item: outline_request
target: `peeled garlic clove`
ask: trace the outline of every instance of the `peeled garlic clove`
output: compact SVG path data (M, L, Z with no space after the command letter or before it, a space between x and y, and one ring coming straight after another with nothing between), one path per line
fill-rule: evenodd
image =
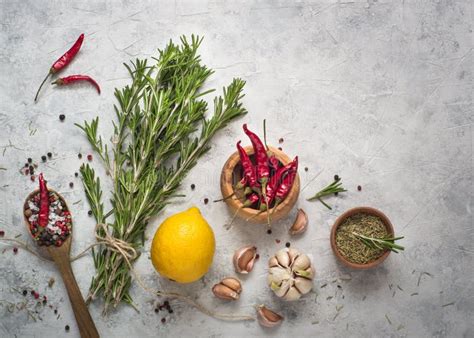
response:
M233 257L233 261L234 267L236 272L240 273L245 274L249 273L253 268L257 251L257 248L253 246L247 246L241 248L236 251Z
M305 278L300 277L296 277L295 280L294 285L298 290L301 294L305 294L312 290L313 284L312 280Z
M281 249L283 250L278 251L275 256L279 264L284 267L288 267L290 264L290 258L288 254L288 250L286 249Z
M311 261L307 255L305 254L300 254L295 260L293 263L292 268L292 269L297 270L305 270L309 267L311 266Z
M289 288L289 289L283 297L286 301L293 301L298 300L301 296L301 294L296 287L293 286Z
M291 287L291 281L289 280L284 280L286 281L282 281L281 285L275 289L272 288L276 296L280 297L280 298L285 296L288 292ZM274 283L277 285L279 284Z
M258 320L261 325L269 328L274 327L280 325L284 318L282 316L275 312L269 309L264 305L260 305L257 309Z
M293 224L289 230L289 234L292 235L297 235L302 233L306 231L308 224L308 219L307 215L304 211L303 209L298 209L298 212L295 220Z
M230 288L222 284L215 284L212 289L212 291L216 297L226 300L235 300L239 299L239 295L237 292Z
M221 284L225 286L226 286L234 291L238 294L240 294L242 290L241 282L236 278L230 277L226 277L228 278L224 278L220 283Z

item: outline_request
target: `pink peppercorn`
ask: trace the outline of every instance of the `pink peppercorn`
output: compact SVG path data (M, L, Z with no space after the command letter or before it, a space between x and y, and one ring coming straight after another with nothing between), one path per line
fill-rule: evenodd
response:
M34 291L33 295L35 299L38 299L39 297L39 293L35 292Z
M4 237L5 233L3 230L0 230L0 237Z
M18 250L17 246L16 248L15 246L13 249L14 254L17 254Z
M90 161L94 160L93 159L93 156L90 154L87 155L87 160Z

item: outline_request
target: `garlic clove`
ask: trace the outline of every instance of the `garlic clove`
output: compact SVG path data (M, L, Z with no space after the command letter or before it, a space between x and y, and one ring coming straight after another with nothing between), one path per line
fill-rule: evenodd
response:
M294 284L295 288L297 288L300 293L304 295L310 291L312 290L313 284L312 280L305 278L300 277L296 277L295 280Z
M290 248L288 250L288 255L290 259L290 261L289 265L291 266L295 260L300 254L300 253L297 249L291 248Z
M276 289L273 289L274 292L277 297L283 297L288 293L292 283L290 280L285 280L283 281L282 281L280 286L278 288L278 284L275 283L276 287Z
M234 253L233 260L234 267L236 272L240 273L245 274L249 273L253 268L256 256L257 250L256 246L246 246L239 249Z
M279 251L278 251L275 256L279 264L284 267L289 267L290 263L290 258L288 254L288 250L287 249L283 249Z
M311 261L307 255L305 254L300 254L295 260L293 263L292 268L295 270L305 270L309 267L311 266Z
M289 301L293 301L298 300L301 296L301 294L296 287L293 286L289 288L289 289L283 297L284 300Z
M284 318L282 316L275 312L269 309L262 304L263 305L258 306L257 310L258 320L261 325L269 328L274 327L280 325Z
M230 288L222 284L215 284L212 289L212 291L216 297L226 300L235 300L239 299L239 295L237 292Z
M279 266L279 264L277 258L274 256L269 259L269 263L268 264L270 268L273 267Z
M289 230L289 234L292 235L297 235L302 233L306 231L308 224L308 218L306 213L305 213L303 209L298 209L297 215L295 220L293 224Z
M238 294L240 294L242 290L241 282L236 278L230 277L226 277L228 278L224 278L220 283L236 292Z

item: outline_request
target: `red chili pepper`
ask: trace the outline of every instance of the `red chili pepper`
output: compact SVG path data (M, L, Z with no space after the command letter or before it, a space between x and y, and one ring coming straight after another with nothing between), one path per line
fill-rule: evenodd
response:
M240 159L244 174L241 182L237 183L236 189L242 189L246 185L252 188L257 185L257 180L255 167L251 161L249 156L240 144L242 142L239 140L236 145L239 153Z
M243 124L243 129L246 134L249 138L253 146L256 158L257 178L262 184L262 190L265 191L265 187L267 183L270 173L268 162L268 157L266 149L264 145L257 135L249 130L247 127L247 124Z
M255 203L259 200L259 195L255 193L251 193L246 199L244 202L242 207L249 207Z
M39 212L38 221L39 226L44 227L48 226L49 218L49 204L50 206L49 198L49 194L46 183L43 177L43 173L40 173L39 178L40 201L40 208Z
M269 182L266 188L266 196L268 201L268 205L272 205L271 204L274 198L279 187L280 181L285 175L290 175L293 171L296 172L298 164L298 157L296 156L294 160L286 165L278 169L275 174L271 177ZM264 201L261 206L260 210L264 211L268 208Z
M276 155L271 155L269 158L270 167L274 170L276 171L277 170L280 168L280 164L279 160L274 156Z
M87 75L72 75L58 79L55 81L51 83L59 86L72 84L73 83L85 81L91 83L97 90L100 95L101 91L100 88L97 82L89 76Z
M275 195L275 204L273 208L274 211L278 205L286 198L290 191L293 185L296 175L297 175L298 161L297 157L295 157L294 163L294 170L289 171L280 184L277 189Z
M66 52L55 62L53 64L48 73L46 77L41 84L36 94L34 101L36 102L40 91L42 87L50 75L54 74L58 72L62 69L66 67L74 58L79 51L82 45L84 38L84 34L81 34L71 48Z

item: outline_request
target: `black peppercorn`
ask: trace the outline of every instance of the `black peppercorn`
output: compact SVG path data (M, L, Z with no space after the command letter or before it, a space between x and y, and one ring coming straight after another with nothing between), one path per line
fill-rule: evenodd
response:
M27 159L28 163L32 163L32 158L29 158Z
M358 184L357 190L360 191L362 190L362 187L359 185Z
M43 162L46 162L47 158L45 155L42 155L41 158Z
M66 331L69 331L70 330L70 326L68 325L66 325L65 328Z
M155 308L154 311L156 313L160 312L159 311L159 308Z
M28 292L26 291L28 290L23 290L23 296L26 296Z
M210 199L206 198L204 200L204 204L208 204L209 200Z
M335 175L334 176L334 180L338 181L340 178L337 174Z
M89 216L92 216L92 210L89 210L88 213Z
M168 309L168 311L171 315L174 311L172 309Z
M194 190L195 188L195 184L191 184L191 189Z
M64 121L65 119L65 115L64 114L60 114L59 117L60 121Z
M306 167L303 169L307 172L308 171L308 167Z
M291 244L289 243L291 242L288 242L284 245L288 248L289 248Z
M170 303L169 305L169 301L164 301L164 303L163 303L165 307L169 307Z
M70 188L73 188L74 187L74 183L72 182L69 183Z
M167 322L166 321L166 318L162 318L161 321L163 323Z
M79 173L78 175L78 172L75 172L74 176L75 174L75 177L78 177Z
M78 158L81 159L82 158L82 154L80 153L78 153Z
M268 229L267 232L267 234L270 234L268 235L272 234L272 230L270 229Z
M52 157L52 153L50 152L48 152L47 155L48 158L51 158Z

